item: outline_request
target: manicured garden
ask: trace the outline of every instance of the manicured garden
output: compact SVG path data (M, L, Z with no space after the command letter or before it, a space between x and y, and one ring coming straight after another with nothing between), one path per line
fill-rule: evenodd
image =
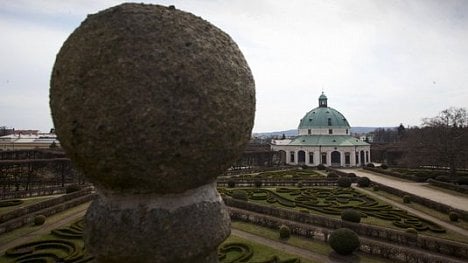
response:
M290 169L292 170L270 171L262 172L258 173L241 175L235 176L230 176L230 177L246 179L277 179L294 180L317 179L324 179L325 177L323 174L319 173L315 170L311 169Z
M321 215L326 215L339 218L344 210L351 209L358 211L363 219L363 223L369 223L402 229L413 228L420 232L445 233L446 230L434 223L416 216L408 213L404 210L398 209L357 191L352 188L336 187L309 187L305 188L291 187L278 187L276 188L219 188L220 193L224 194L233 198L268 205L272 205L297 210L306 213L315 213Z
M50 234L45 235L36 240L22 244L8 250L0 258L0 263L25 262L70 262L77 263L92 262L93 258L89 255L84 247L83 237L84 221L85 220L81 219L68 226L59 228L52 230ZM247 240L234 236L230 236L225 242L221 244L218 251L218 255L221 263L250 262L265 263L269 263L273 262L278 263L312 263L312 261L302 260L292 255L278 251L272 248Z

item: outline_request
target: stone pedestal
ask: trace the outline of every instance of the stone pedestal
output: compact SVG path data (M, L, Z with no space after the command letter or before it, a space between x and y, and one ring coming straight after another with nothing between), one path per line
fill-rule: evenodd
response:
M249 68L237 46L229 36L203 19L171 7L140 4L123 4L89 16L67 39L57 56L51 79L50 102L55 128L62 146L74 163L98 189L99 198L92 203L86 217L85 244L98 262L217 262L217 247L230 233L228 214L215 187L216 177L224 172L241 153L251 134L255 109L254 81Z

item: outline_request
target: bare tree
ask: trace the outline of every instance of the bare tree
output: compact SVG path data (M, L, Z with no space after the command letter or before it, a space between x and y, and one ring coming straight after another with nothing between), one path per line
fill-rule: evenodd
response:
M438 116L431 118L427 118L423 120L423 127L415 135L419 137L415 140L420 147L419 152L424 155L421 157L430 158L433 164L442 165L449 168L451 175L455 175L457 168L465 166L468 160L467 151L468 153L468 125L467 112L465 108L459 108L451 107L441 112Z

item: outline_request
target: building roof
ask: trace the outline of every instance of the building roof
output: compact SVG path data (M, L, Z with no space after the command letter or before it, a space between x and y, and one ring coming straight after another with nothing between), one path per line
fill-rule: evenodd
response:
M319 107L313 109L306 114L300 121L298 129L314 129L318 128L322 129L324 128L329 129L338 128L345 129L349 129L350 125L344 116L338 111L332 108L327 106L327 98L323 92L322 93L319 98Z
M369 145L369 144L351 136L347 135L303 135L295 138L287 145L294 146L365 146Z
M350 125L344 116L338 111L330 107L317 107L308 112L304 117L300 120L299 129L327 128L342 128L349 129Z

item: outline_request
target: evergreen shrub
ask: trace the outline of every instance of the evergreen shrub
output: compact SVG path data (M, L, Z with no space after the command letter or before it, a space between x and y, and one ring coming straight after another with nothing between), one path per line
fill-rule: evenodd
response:
M329 238L329 243L334 251L341 255L347 255L351 254L360 246L360 242L359 237L355 232L347 228L341 228L332 232Z
M279 229L280 238L282 239L286 239L290 237L291 233L291 232L289 227L285 225L281 225Z
M353 178L357 177L355 173L348 173L347 176L351 178Z
M317 167L318 170L325 170L326 169L325 165L321 164L320 163Z
M228 187L230 188L234 188L236 183L235 182L234 180L229 180L227 183Z
M67 194L70 193L76 192L81 190L81 187L80 186L76 184L71 184L73 185L68 185L65 190Z
M327 175L328 178L338 178L339 176L334 172L329 172Z
M257 187L261 187L263 183L261 180L255 180L254 182L254 186Z
M407 233L417 235L418 233L418 231L414 228L408 228L404 231Z
M36 215L34 218L34 225L38 225L36 226L43 225L45 223L46 217L43 215Z
M368 163L366 166L370 168L374 168L376 166L372 163Z
M234 190L232 194L232 198L240 200L248 201L249 197L248 199L248 193L246 191L242 190Z
M360 223L361 219L361 214L359 211L352 209L344 209L341 214L341 218L343 221L347 221L356 223Z
M379 191L380 188L378 187L380 186L374 185L373 187L373 191Z
M406 203L410 203L411 201L411 199L409 195L404 195L403 198L403 202Z
M462 177L457 179L457 183L460 185L468 185L468 177Z
M459 220L459 216L458 213L452 211L449 213L449 217L450 221L455 222Z
M383 164L379 167L382 169L388 169L388 165L384 164Z
M358 177L357 183L359 187L368 187L370 186L370 182L371 182L369 178L367 177L360 177L359 179Z
M351 186L352 182L352 180L350 178L346 177L340 177L339 179L338 177L337 183L339 187L341 187L346 188Z

